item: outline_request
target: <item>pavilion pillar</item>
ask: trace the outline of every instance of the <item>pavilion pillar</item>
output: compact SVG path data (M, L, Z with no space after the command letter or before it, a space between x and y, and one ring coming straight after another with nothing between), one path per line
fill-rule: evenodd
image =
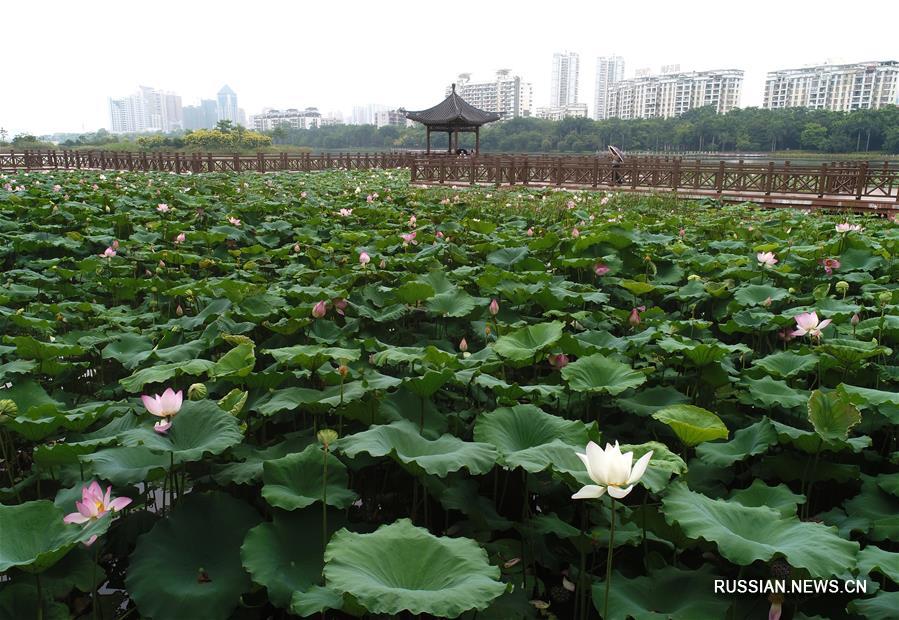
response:
M475 150L475 154L479 156L479 127L476 127L475 130L476 137Z
M431 130L429 126L426 131L427 139L427 149L426 153L429 155L430 154L431 146Z
M453 133L452 131L448 131L448 147L447 151L448 153L452 153L452 143Z

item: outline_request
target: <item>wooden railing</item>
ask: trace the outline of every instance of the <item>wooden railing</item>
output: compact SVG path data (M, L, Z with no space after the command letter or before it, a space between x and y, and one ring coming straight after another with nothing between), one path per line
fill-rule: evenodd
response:
M752 199L759 196L808 196L820 199L866 199L870 202L899 202L899 164L888 162L852 161L797 165L787 162L685 160L681 158L631 157L617 167L605 156L491 155L460 157L443 153L427 155L405 152L351 153L258 153L254 155L201 153L90 151L63 151L0 152L0 170L70 170L85 169L171 172L175 173L313 171L340 169L408 168L413 183L461 185L465 184L518 185L670 191L708 195L737 195Z
M889 162L834 162L817 165L793 165L789 161L778 163L708 161L671 158L631 157L617 167L605 157L488 156L468 159L460 158L416 158L411 167L412 183L451 184L536 185L585 188L652 189L713 194L734 193L742 195L805 195L821 198L875 198L880 201L899 200L899 167Z

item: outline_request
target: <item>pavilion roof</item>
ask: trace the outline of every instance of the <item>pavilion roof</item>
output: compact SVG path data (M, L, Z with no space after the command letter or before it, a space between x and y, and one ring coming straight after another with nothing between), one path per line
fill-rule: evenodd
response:
M498 120L502 117L498 113L484 111L473 106L463 100L455 91L455 83L453 85L451 94L442 102L431 108L418 111L406 111L406 118L420 122L427 126L456 127L473 127Z

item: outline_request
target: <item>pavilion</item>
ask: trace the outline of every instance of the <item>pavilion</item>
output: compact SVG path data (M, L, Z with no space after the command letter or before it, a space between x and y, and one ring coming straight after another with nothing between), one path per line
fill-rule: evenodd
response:
M448 145L448 153L458 148L458 133L463 132L475 132L475 154L479 154L479 130L481 125L501 119L499 114L478 109L464 101L456 92L456 84L453 84L451 94L444 101L429 109L418 111L406 111L406 118L425 124L427 131L427 153L430 154L431 146L431 131L447 132L449 136Z

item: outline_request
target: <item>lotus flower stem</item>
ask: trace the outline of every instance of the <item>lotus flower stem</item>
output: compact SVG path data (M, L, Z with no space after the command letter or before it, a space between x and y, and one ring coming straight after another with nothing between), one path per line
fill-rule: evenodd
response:
M95 546L94 561L92 568L92 578L91 583L92 591L91 595L92 603L92 617L96 620L98 612L96 576L96 570L99 559L99 545Z
M323 475L322 498L322 551L323 553L327 545L328 539L327 510L327 480L328 464L329 448L326 444L323 451Z
M612 567L614 544L615 522L615 500L610 496L610 508L611 516L610 523L609 544L607 556L605 591L603 618L608 618L608 611L610 586L612 575Z
M43 620L43 615L44 601L41 581L39 573L35 573L36 584L37 592L37 620Z

